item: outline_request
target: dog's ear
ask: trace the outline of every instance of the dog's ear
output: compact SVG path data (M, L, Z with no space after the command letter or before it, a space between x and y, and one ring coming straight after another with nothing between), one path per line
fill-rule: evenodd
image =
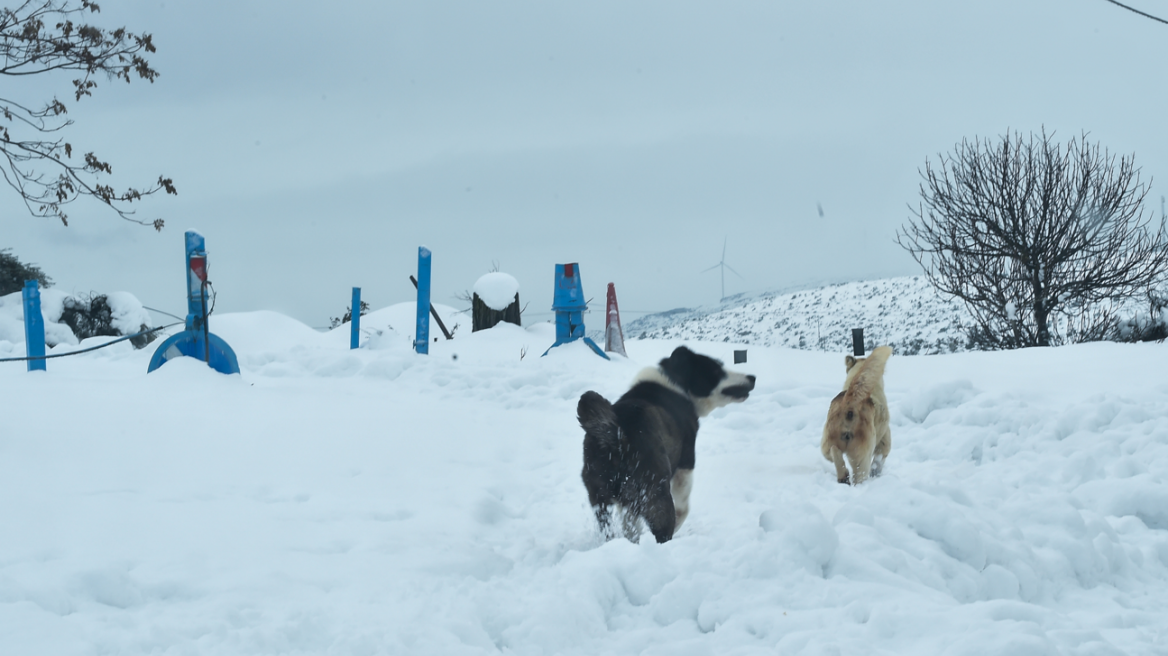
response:
M847 355L845 358L845 371L848 371L856 365L857 361L852 355Z
M691 364L695 359L696 354L684 346L678 346L671 354L668 358L662 359L659 363L660 368L677 381L691 368Z
M662 359L659 363L659 367L667 376L676 383L681 384L686 377L687 372L691 369L690 363L694 360L694 353L684 346L678 346L671 354L668 358Z

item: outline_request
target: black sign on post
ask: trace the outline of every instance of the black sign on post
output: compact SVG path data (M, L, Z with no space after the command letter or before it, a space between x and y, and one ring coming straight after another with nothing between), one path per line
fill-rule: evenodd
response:
M747 350L734 350L734 364L747 363Z
M853 355L857 357L863 356L865 352L865 348L863 330L862 328L852 329Z

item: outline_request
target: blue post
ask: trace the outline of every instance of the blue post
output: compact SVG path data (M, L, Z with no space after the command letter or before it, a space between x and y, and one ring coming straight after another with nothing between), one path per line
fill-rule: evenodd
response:
M229 345L219 337L209 331L209 320L203 318L210 312L204 284L208 279L208 264L204 238L196 231L186 231L185 238L188 313L186 317L184 330L164 340L155 351L148 366L148 372L152 372L171 359L179 357L192 357L206 362L209 367L226 374L235 374L240 372L236 355Z
M22 293L27 357L38 357L43 358L46 354L44 322L41 311L39 289L37 280L26 281ZM45 359L27 361L27 371L47 371Z
M360 329L360 287L352 287L352 294L351 317L351 349L357 349L359 345Z
M203 318L203 309L207 299L204 296L203 282L207 275L207 257L204 238L197 232L188 230L185 234L186 269L188 292L188 311L185 330L195 332L202 332L205 328Z
M415 347L418 354L428 354L429 332L429 318L431 275L431 251L425 247L419 247L418 270L417 307L417 314Z
M555 285L552 308L555 312L556 342L542 355L546 355L552 348L581 338L592 350L605 359L610 359L586 334L583 319L583 312L588 308L583 294L578 263L555 264Z

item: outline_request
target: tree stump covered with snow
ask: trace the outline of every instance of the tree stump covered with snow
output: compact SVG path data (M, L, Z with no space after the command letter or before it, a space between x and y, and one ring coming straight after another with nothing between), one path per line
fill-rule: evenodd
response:
M475 284L472 299L472 332L490 328L501 322L506 322L521 326L518 289L519 285L515 278L507 274L499 272L492 272L481 277Z

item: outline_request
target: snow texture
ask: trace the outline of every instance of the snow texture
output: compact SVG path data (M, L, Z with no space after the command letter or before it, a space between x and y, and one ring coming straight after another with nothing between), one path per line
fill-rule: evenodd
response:
M515 302L515 297L519 290L519 283L513 276L500 272L491 272L480 277L474 285L474 292L491 310L502 311Z
M28 373L18 364L0 368L0 392L6 403L0 438L0 654L109 654L643 654L1152 655L1168 653L1168 454L1168 348L1160 344L1100 344L922 357L893 355L885 375L894 443L883 476L856 487L840 485L818 450L822 421L844 378L843 355L755 344L741 371L759 376L752 398L702 419L689 520L670 543L601 541L580 478L582 434L574 415L578 397L591 388L615 400L640 368L652 365L681 343L728 362L742 343L650 338L627 343L629 358L604 361L578 341L538 357L555 339L554 325L500 326L433 343L428 357L411 351L413 303L369 313L364 347L349 351L347 328L320 334L281 314L261 312L216 316L211 328L237 350L242 374L224 377L194 359L180 358L147 375L150 352L123 345L51 362L47 372ZM60 417L85 416L85 431Z

